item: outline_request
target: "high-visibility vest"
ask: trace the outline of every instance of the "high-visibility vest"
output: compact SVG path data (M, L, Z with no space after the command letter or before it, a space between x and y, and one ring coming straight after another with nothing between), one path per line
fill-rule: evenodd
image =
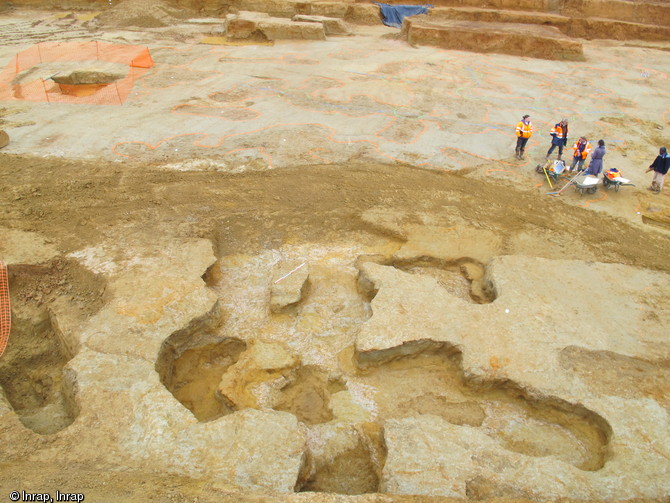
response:
M516 133L517 137L530 138L532 134L532 125L530 121L527 125L522 121L520 121L517 126L516 131Z
M591 147L590 142L587 141L582 147L581 152L581 157L582 159L586 159L591 150ZM580 145L578 140L573 146L573 148L574 152L573 157L579 157L580 155Z
M558 138L565 139L565 133L562 126L558 122L552 129L550 133L552 136L556 136Z

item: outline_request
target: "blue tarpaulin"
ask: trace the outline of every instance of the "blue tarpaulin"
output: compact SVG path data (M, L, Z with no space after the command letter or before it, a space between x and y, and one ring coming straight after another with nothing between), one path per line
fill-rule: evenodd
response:
M428 9L433 7L433 5L392 5L380 3L375 3L380 7L383 19L383 23L388 26L399 28L402 26L402 22L404 17L420 14L424 14L428 13Z

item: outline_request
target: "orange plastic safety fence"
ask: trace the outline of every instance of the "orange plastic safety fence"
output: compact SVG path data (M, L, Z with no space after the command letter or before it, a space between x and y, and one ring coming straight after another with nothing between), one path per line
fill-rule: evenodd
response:
M8 342L11 323L11 316L9 292L8 277L6 265L0 260L0 357L3 354Z
M48 42L40 43L16 55L0 74L0 100L17 100L108 105L118 105L124 103L133 88L135 81L154 65L148 49L142 46L117 44L93 41L83 42ZM128 73L126 77L106 85L66 85L58 84L49 79L43 80L23 81L20 74L41 64L67 61L102 61L128 65Z

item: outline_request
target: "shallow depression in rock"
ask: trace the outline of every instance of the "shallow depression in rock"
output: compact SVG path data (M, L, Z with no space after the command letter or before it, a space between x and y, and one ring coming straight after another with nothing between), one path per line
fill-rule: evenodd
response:
M463 375L460 352L449 344L423 341L362 356L363 367L355 378L361 383L374 389L379 420L416 416L426 414L436 415L453 424L475 426L502 444L506 449L533 457L554 456L581 469L591 471L601 469L606 460L611 432L606 420L582 407L549 398L535 398L511 381L468 380Z
M37 433L44 434L51 434L61 430L73 422L77 414L77 408L74 401L71 377L63 372L63 368L73 355L69 353L57 331L46 309L23 309L25 318L14 313L10 337L11 343L0 361L0 383L7 399L23 424Z
M66 365L79 351L79 343L75 328L78 322L96 312L105 301L105 283L94 274L75 263L60 259L50 263L38 266L32 265L16 265L9 268L12 320L9 341L5 352L0 361L0 384L7 400L25 426L40 434L53 434L71 425L80 411L75 394L75 374L66 369Z
M218 392L219 384L225 371L238 360L240 354L247 346L242 340L217 335L217 328L220 323L220 313L217 306L212 313L197 321L191 326L170 336L162 345L155 367L163 384L181 404L191 411L199 421L210 421L234 411Z

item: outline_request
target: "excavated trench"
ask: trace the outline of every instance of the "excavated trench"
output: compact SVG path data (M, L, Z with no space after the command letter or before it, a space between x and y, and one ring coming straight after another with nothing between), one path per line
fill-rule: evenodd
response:
M609 425L602 417L577 404L572 404L549 397L537 398L531 396L532 390L524 390L512 381L465 378L462 368L462 355L458 349L446 343L419 341L382 351L356 356L360 378L365 384L378 390L377 396L380 418L387 419L427 414L438 415L451 424L479 427L488 435L500 441L508 450L535 457L554 456L583 470L594 471L603 467L607 458L609 441L612 433Z
M53 434L63 429L73 422L78 413L73 393L71 376L64 372L64 366L74 355L70 353L63 341L63 334L59 332L47 309L33 306L21 306L12 313L13 317L11 343L0 361L0 384L8 401L24 425L37 433L44 434Z
M601 469L607 460L612 432L606 420L583 406L544 396L509 381L467 377L463 373L461 352L450 344L424 340L385 350L356 354L353 343L360 328L371 316L370 303L377 293L359 277L358 268L366 262L376 262L412 274L431 276L443 289L473 304L487 304L496 299L495 290L485 282L485 265L468 258L448 262L429 258L402 261L380 255L352 254L348 247L315 250L319 246L297 245L291 250L260 255L224 257L203 276L207 286L219 295L219 306L207 318L194 322L189 329L173 334L164 344L156 368L165 387L201 421L208 421L247 407L294 413L316 444L309 446L305 466L295 490L301 491L359 494L379 492L386 451L383 439L384 421L426 415L438 416L450 424L474 426L498 442L504 449L532 457L551 456L587 472ZM277 254L310 258L310 289L303 289L303 298L289 310L271 314L268 308L270 281ZM345 426L348 446L327 456L317 451ZM486 494L490 489L485 482L473 480L469 487L470 494ZM258 355L281 355L281 363L268 367ZM368 402L368 409L351 414L352 403Z
M78 97L89 96L117 81L123 79L128 74L129 70L127 65L102 61L86 61L74 62L63 61L38 64L25 71L21 72L12 82L15 97L21 100L23 92L23 86L32 82L36 79L43 81L43 87L49 86L52 80L56 85L52 91L65 95Z
M443 289L461 299L477 304L485 304L493 302L497 296L491 285L486 282L485 276L486 266L473 258L463 258L456 260L445 260L424 256L419 258L407 259L386 259L378 257L362 257L356 262L359 266L366 262L372 262L387 266L391 266L407 273L426 276L434 278ZM369 285L360 285L369 303L376 293Z
M79 409L74 390L74 376L65 366L78 352L79 344L74 328L80 321L96 312L104 302L105 292L104 282L76 263L59 259L49 264L38 266L24 265L13 266L8 269L11 291L12 321L9 342L5 353L0 360L0 385L5 397L23 424L34 432L45 435L56 433L70 425L78 415Z
M224 372L238 360L240 353L246 349L246 343L236 338L220 337L216 335L216 330L220 324L220 312L217 308L204 318L195 322L193 326L175 333L163 343L155 367L164 386L200 421L211 421L234 411L217 393L219 383Z
M360 331L371 318L376 291L362 280L360 271L369 262L395 269L393 275L428 277L471 311L496 308L496 291L486 281L485 261L465 256L452 260L440 260L427 256L398 260L409 248L400 238L355 228L309 240L268 219L258 226L259 245L244 248L228 237L236 232L227 228L216 247L220 260L203 275L204 283L219 300L211 312L165 340L154 365L161 382L175 397L174 407L185 406L200 423L215 421L245 408L280 411L295 415L306 440L304 464L294 486L295 491L357 494L386 492L384 476L392 459L383 436L391 423L428 416L490 437L500 452L512 453L528 465L543 457L563 462L572 473L582 470L586 478L608 464L612 429L601 416L579 404L567 402L513 382L464 373L461 350L447 343L423 340L380 351L356 354L355 346ZM104 286L94 277L82 281L72 264L65 264L61 272L48 269L15 271L11 281L15 322L12 335L14 350L27 356L20 362L10 351L0 362L24 372L21 376L0 372L4 394L25 425L40 433L52 433L67 426L77 415L77 396L72 394L66 369L68 359L78 352L71 328L81 316L93 314L103 303ZM617 396L634 397L640 393L664 402L665 365L608 353L569 348L559 354L562 367L580 377L590 388ZM282 262L309 263L309 288L301 289L300 300L277 312L270 311L275 266ZM474 476L468 481L467 494L473 499L514 493L514 488L489 479ZM630 377L618 388L615 369L623 368ZM77 307L81 314L66 320L64 305ZM20 349L20 340L32 341L34 357ZM237 235L254 236L248 219ZM51 422L31 419L38 408ZM300 224L300 217L291 215L291 229ZM16 390L16 382L39 383ZM273 240L267 239L262 224L271 229ZM31 358L40 359L38 376ZM203 432L213 425L194 425ZM38 285L38 278L47 278L46 285ZM272 354L271 365L261 357Z

